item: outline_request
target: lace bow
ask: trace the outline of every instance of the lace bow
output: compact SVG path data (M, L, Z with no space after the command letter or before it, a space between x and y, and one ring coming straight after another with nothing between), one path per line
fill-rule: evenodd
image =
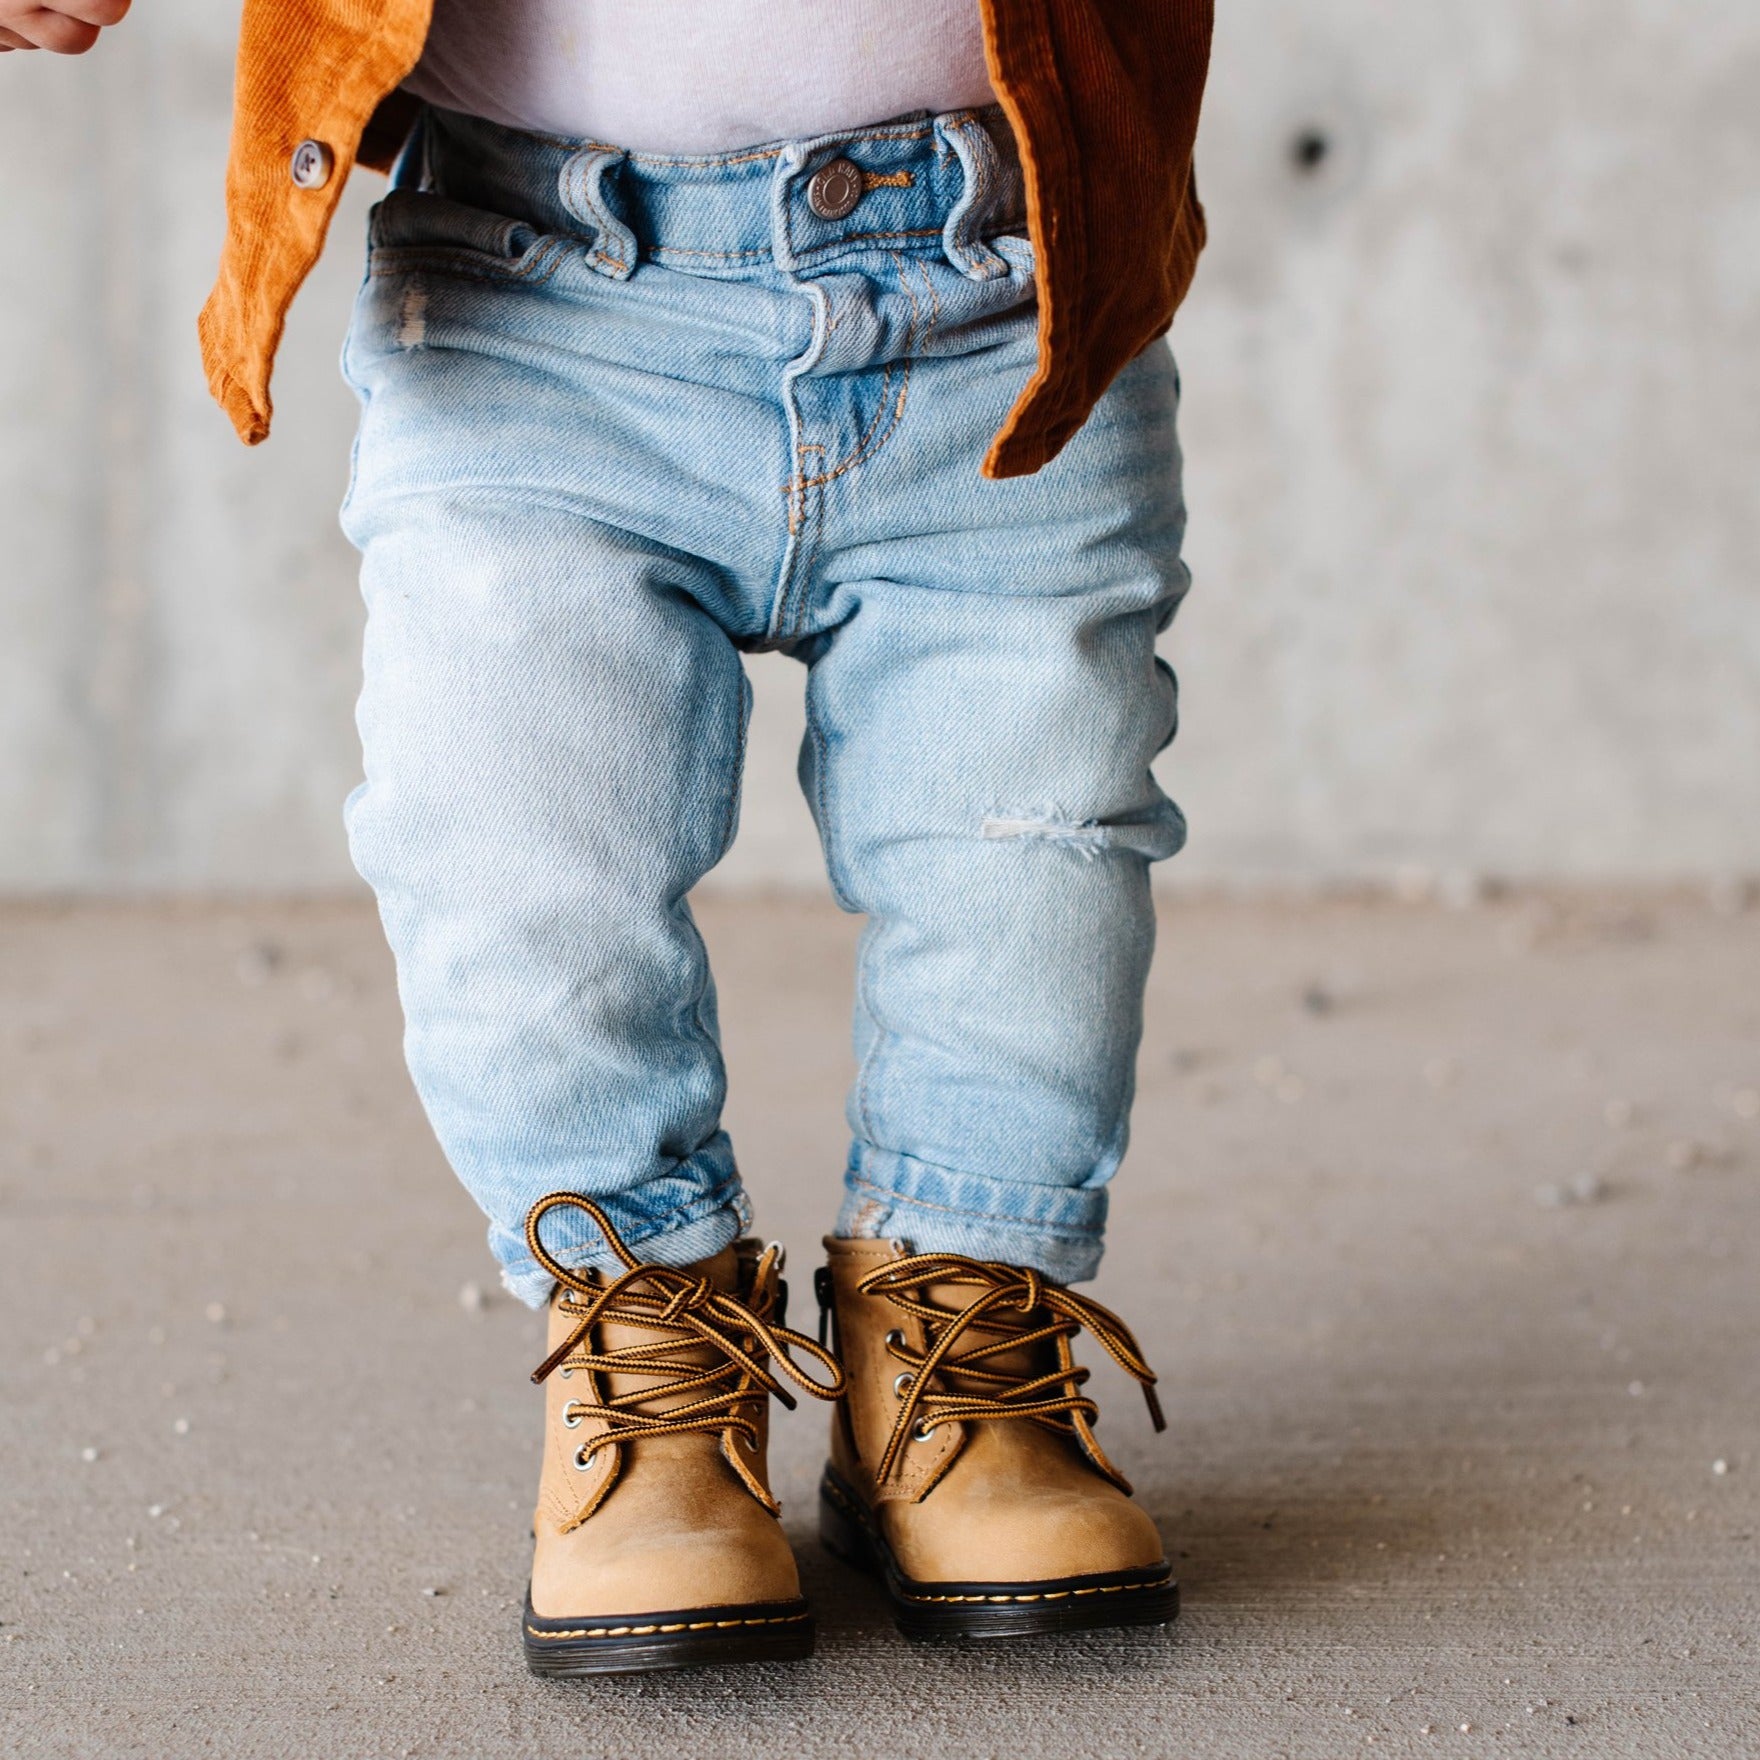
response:
M1110 1309L1026 1269L949 1254L915 1254L888 1263L864 1275L857 1284L862 1294L882 1296L924 1324L925 1350L913 1351L901 1330L888 1334L887 1351L907 1367L898 1384L904 1397L876 1474L881 1481L894 1471L910 1438L926 1439L939 1425L967 1421L1027 1420L1071 1438L1103 1474L1128 1492L1129 1483L1101 1450L1092 1432L1099 1408L1081 1389L1091 1372L1074 1362L1069 1342L1085 1329L1141 1387L1156 1432L1167 1427L1155 1390L1156 1379L1130 1329ZM995 1358L1052 1344L1055 1364L1044 1374L997 1368ZM930 1286L974 1286L977 1292L965 1307L951 1311L926 1299ZM969 1348L954 1354L963 1339Z

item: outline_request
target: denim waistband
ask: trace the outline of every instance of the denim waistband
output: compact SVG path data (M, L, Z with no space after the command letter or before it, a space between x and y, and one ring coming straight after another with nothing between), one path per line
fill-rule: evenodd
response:
M394 182L437 190L455 200L594 243L593 267L616 279L626 278L644 260L703 275L739 278L772 268L810 276L861 252L941 254L973 279L989 279L1008 267L984 240L1025 228L1025 187L1018 152L1000 107L912 117L878 125L706 156L664 156L519 131L476 117L429 106L404 153ZM809 191L817 171L843 159L860 171L859 196L848 213L831 219L816 210Z

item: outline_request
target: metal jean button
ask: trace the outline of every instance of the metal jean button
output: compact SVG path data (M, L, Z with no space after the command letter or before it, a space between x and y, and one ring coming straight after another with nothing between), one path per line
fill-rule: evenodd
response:
M335 158L332 149L322 142L309 139L300 143L293 152L290 163L290 175L294 184L303 189L320 189L328 183L334 170Z
M815 215L826 221L840 220L850 214L862 199L865 186L862 170L849 160L839 157L822 166L809 181L807 192L808 205Z

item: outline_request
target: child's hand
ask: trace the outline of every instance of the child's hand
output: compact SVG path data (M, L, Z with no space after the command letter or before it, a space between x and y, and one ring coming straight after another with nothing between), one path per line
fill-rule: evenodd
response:
M45 49L62 54L82 54L96 43L103 29L120 22L129 9L129 0L0 0L0 54L14 49Z

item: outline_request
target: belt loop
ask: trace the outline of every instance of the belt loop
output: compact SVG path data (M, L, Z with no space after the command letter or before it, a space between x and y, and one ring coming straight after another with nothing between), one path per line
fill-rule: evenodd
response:
M1009 273L1009 264L984 242L981 235L995 213L1004 182L1000 157L993 139L976 115L970 112L958 112L935 119L936 134L955 154L965 175L965 187L948 216L941 238L949 263L974 280L991 279Z
M800 143L788 143L778 156L772 175L770 199L771 206L772 253L776 268L790 274L799 267L795 254L791 222L791 201L794 180L804 167L808 156Z
M558 195L567 212L594 230L594 245L590 263L598 272L617 280L629 279L637 263L637 242L629 226L611 210L607 180L623 166L624 154L612 149L592 148L572 153L564 163L558 178Z

